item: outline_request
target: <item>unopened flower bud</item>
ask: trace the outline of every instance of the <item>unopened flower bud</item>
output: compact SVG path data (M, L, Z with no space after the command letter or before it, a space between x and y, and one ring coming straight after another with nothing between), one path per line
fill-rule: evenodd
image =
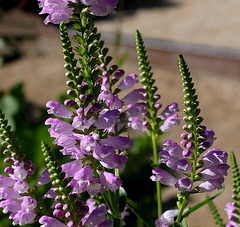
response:
M33 164L29 169L28 171L28 175L31 176L35 173L36 168Z
M67 224L67 227L75 227L76 226L74 222L73 221L69 221Z
M73 217L72 216L71 211L70 213L69 211L65 213L65 218L69 219Z
M62 209L63 205L62 203L56 203L55 208L56 209Z
M64 210L62 211L67 211L69 209L69 205L68 204L64 204L62 208Z
M59 218L63 218L64 216L64 212L63 211L59 209L55 209L53 212L53 215Z
M14 172L13 168L9 167L6 167L4 170L5 173L9 174L13 174Z
M181 136L182 139L186 139L188 135L187 133L182 133Z

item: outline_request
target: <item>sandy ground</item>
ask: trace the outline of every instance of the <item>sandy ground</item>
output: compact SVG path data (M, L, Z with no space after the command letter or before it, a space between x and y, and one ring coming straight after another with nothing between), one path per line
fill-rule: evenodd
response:
M136 11L129 11L124 13L123 17L119 15L117 19L113 18L109 21L98 21L99 31L115 32L117 28L124 34L133 36L136 28L139 29L144 37L170 40L180 42L230 48L240 50L240 35L239 22L240 16L239 12L240 6L240 1L236 0L222 1L224 0L207 0L203 1L191 0L178 0L174 1L167 1L169 6L161 7L153 7L145 9L141 8ZM40 105L44 105L48 100L57 98L59 94L66 90L61 46L56 28L42 24L41 19L30 15L24 15L14 12L11 17L10 12L7 16L12 19L5 23L5 31L0 26L0 32L14 33L18 32L21 33L21 29L35 35L32 38L21 42L21 49L24 53L23 57L16 61L5 65L0 70L0 89L6 90L10 87L18 80L23 80L26 94L29 100L34 102ZM210 76L199 71L192 71L192 73L199 98L202 116L205 118L204 124L214 130L218 139L215 143L215 146L227 151L234 150L237 154L239 162L240 144L239 140L240 122L240 103L239 99L240 95L240 78L222 77L215 75ZM164 64L153 68L154 75L162 97L161 99L163 106L175 101L179 103L182 112L182 91L179 74L174 71L164 68ZM208 207L201 209L190 217L188 221L189 226L198 227L204 226L209 227L214 226ZM226 216L223 210L225 205L231 198L231 180L228 176L226 183L226 192L220 198L215 201L226 221ZM124 68L127 73L138 73L138 67L136 61L125 61ZM164 136L163 140L167 137L180 142L181 127L179 125L175 130ZM167 198L173 194L173 191L164 191L163 196ZM199 198L194 198L192 202L196 202Z

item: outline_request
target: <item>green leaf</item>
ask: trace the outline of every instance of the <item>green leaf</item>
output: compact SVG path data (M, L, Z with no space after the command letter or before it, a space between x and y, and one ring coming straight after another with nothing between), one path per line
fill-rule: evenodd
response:
M147 215L146 211L138 204L132 200L128 198L127 199L127 204L128 206L134 214L142 220L144 224L148 226L149 227L155 227L155 225L151 218Z
M181 227L188 227L184 218L181 223Z
M192 213L200 208L205 205L208 204L209 201L214 199L221 195L224 191L225 189L223 186L223 189L217 194L209 198L207 198L203 201L202 202L195 205L196 206L191 207L183 214L182 218L186 218L187 217Z

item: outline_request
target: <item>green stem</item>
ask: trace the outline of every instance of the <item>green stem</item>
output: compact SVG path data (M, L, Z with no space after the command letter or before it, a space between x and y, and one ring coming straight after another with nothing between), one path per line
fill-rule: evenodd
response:
M161 185L160 181L156 181L156 188L157 196L158 212L158 218L160 218L162 213L162 202L161 189ZM154 165L159 165L158 160L157 143L157 136L153 135L151 136L152 140L153 153L154 161Z
M179 213L176 220L176 223L180 224L181 223L181 219L185 208L187 205L188 200L189 196L190 195L186 195L185 197L184 195L184 199L181 205L181 207L179 211Z

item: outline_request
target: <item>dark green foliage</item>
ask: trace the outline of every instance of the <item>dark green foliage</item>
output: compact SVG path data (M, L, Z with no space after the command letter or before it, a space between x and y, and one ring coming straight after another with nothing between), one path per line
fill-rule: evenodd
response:
M240 210L240 175L239 168L234 152L231 151L230 156L232 172L233 186L233 191L234 207L235 205L238 209L238 214Z
M219 213L215 205L212 200L209 200L208 203L210 209L212 213L215 223L218 227L224 227L225 225L224 226L223 222L222 218L221 218ZM209 198L209 196L206 197Z
M143 88L145 89L147 94L146 96L146 100L148 104L149 118L149 122L151 126L150 131L151 132L155 135L159 134L160 122L161 121L157 121L157 114L158 110L155 106L156 101L157 102L158 98L155 94L157 90L157 86L154 86L155 80L152 78L153 74L151 71L151 66L149 65L148 56L147 56L144 44L143 39L139 31L137 29L136 34L136 45L138 57L138 61L141 79L141 83L143 84Z
M184 97L184 101L183 103L185 107L184 112L186 116L184 119L188 125L189 129L188 129L190 133L194 133L195 136L199 135L197 128L197 126L201 124L203 120L203 118L199 116L200 112L200 108L198 108L199 103L197 100L198 96L196 95L196 91L194 88L194 83L192 82L192 78L190 75L190 73L186 62L182 55L180 55L178 59L179 68L181 76L183 89L184 94L183 99Z

